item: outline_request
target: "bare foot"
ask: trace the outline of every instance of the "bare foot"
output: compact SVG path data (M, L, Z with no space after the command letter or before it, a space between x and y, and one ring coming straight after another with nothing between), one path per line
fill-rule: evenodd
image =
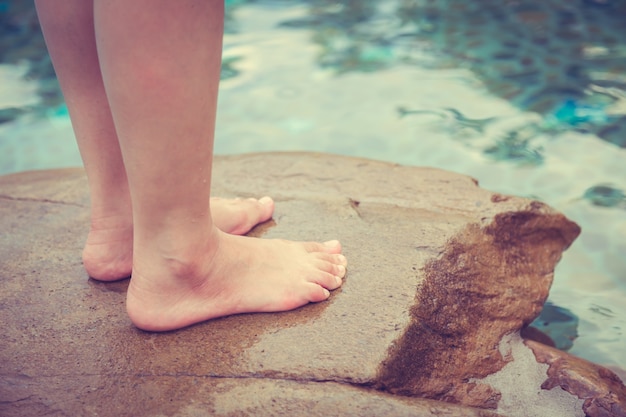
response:
M243 235L249 232L255 226L270 219L274 211L274 201L269 197L264 197L258 200L253 198L245 199L238 198L232 199L225 199L214 196L211 200L211 211L213 221L217 228L226 233L237 235Z
M132 265L133 228L132 221L128 216L119 215L93 220L83 253L83 264L90 277L97 280L106 281L113 281L127 278L131 275ZM211 198L211 208L214 224L225 233L240 235L246 234L255 226L270 219L274 210L274 201L268 197L264 197L258 200L253 198L245 199L233 199Z
M162 255L149 248L142 249L146 253L136 259L132 277L127 294L127 311L133 323L141 329L152 331L164 331L176 329L218 317L241 313L258 312L273 312L291 310L311 302L323 301L329 297L329 291L339 287L346 272L346 258L340 254L341 248L339 242L315 243L294 242L282 240L258 239L226 234L216 229L203 247L193 244L193 251L184 256Z
M90 277L103 281L112 281L129 278L132 267L132 256L133 232L132 215L116 215L112 217L92 219L91 226L82 255L84 267Z

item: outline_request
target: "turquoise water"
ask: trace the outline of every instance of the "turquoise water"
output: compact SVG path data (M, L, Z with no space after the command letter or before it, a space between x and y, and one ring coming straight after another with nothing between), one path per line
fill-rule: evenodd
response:
M626 6L623 1L528 2L398 1L311 1L229 1L218 117L216 153L225 154L259 151L311 150L374 158L410 165L433 166L471 175L489 190L541 199L583 226L582 234L558 266L550 298L550 314L536 323L573 353L599 363L626 369L626 152L626 33L621 29ZM81 165L69 121L36 25L31 4L0 2L0 111L0 173Z

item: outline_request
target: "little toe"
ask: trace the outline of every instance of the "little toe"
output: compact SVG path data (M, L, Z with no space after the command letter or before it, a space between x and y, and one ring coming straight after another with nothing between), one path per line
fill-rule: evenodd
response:
M308 297L309 302L320 302L328 299L330 295L330 291L322 286L314 283L309 283L310 287Z

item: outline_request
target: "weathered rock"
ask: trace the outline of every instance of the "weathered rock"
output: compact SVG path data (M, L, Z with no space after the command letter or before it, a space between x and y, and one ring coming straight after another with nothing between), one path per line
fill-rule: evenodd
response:
M496 408L500 394L488 386L462 382L470 378L484 377L502 368L506 362L496 347L505 334L519 330L535 318L547 296L551 280L552 270L562 251L579 232L558 215L548 214L540 203L532 203L521 211L497 214L486 227L472 223L448 242L445 251L434 260L427 262L424 268L425 280L418 294L418 303L413 307L411 324L382 368L381 381L383 387L393 392L442 399L487 408Z
M549 365L548 378L542 385L543 389L551 389L558 387L584 400L583 409L586 416L595 417L615 416L626 417L626 388L620 379L614 372L569 354L533 341L524 342L531 348L538 362Z
M261 154L217 158L214 168L214 194L227 196L272 195L278 202L274 220L254 229L254 236L315 240L340 239L350 263L345 285L324 302L285 313L230 316L166 334L149 334L133 328L123 309L127 282L105 284L86 279L79 257L88 225L87 183L81 169L16 174L0 178L0 252L2 260L0 306L6 337L0 347L3 383L0 387L0 414L21 415L48 413L80 415L92 412L101 415L197 415L202 410L221 415L433 415L492 415L483 409L498 410L503 388L480 380L503 369L514 358L498 349L507 334L514 334L537 316L551 286L553 267L580 231L576 225L541 203L499 195L480 189L472 179L453 173L329 155L299 154ZM529 408L509 415L532 415L533 401L555 402L582 410L583 400L569 393L556 399L553 389L540 397L529 397ZM525 348L521 340L509 338L507 344ZM431 403L416 396L460 404L463 408L439 401ZM528 378L522 374L516 384L524 384ZM547 365L533 364L538 371Z

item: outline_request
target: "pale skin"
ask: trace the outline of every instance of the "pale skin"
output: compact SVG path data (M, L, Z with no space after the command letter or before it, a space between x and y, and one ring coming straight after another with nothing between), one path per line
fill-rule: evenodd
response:
M241 236L257 224L271 218L275 203L270 199L228 199L210 198L214 132L222 46L223 0L95 0L37 0L36 4L44 34L66 101L89 182L91 197L91 227L83 253L84 266L91 277L107 282L131 276L126 303L129 317L137 327L150 331L173 330L214 318L239 313L284 311L327 299L331 291L339 287L346 272L346 260L337 241L323 243L260 239Z

